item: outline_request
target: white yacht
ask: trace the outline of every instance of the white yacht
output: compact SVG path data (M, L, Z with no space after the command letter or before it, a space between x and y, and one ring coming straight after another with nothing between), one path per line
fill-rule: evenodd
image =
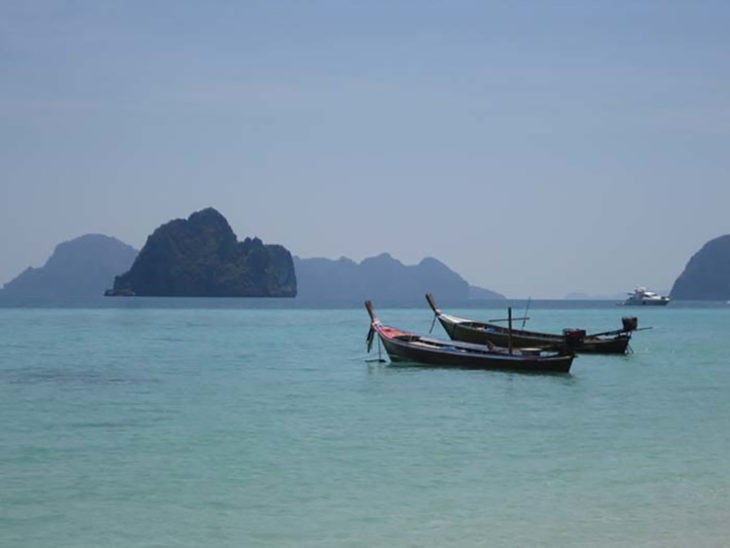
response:
M624 301L623 305L665 305L669 303L670 298L666 296L662 296L643 287L639 287L629 294L628 298Z

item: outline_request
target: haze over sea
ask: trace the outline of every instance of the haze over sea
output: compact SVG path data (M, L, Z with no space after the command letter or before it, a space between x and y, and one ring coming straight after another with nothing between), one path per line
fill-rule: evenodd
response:
M578 326L595 332L619 327L621 315L638 315L640 325L654 328L636 333L627 356L579 356L568 375L529 375L500 372L390 367L364 352L368 320L364 308L329 310L287 308L287 301L152 299L106 299L100 307L0 308L0 478L0 546L99 546L394 547L547 546L726 546L730 533L730 370L728 362L730 306L673 303L661 309L623 308L607 302L533 302L528 326L545 331ZM427 333L433 318L424 301L422 308L376 308L383 323ZM505 317L504 302L487 307L447 311L482 319Z

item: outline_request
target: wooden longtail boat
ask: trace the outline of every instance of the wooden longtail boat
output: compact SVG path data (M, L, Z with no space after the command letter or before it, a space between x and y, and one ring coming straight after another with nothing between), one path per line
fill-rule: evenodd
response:
M491 345L466 343L425 337L393 327L382 324L375 314L372 303L369 299L364 303L371 319L371 324L367 339L369 352L376 334L383 345L392 363L407 363L419 365L473 369L503 370L540 373L551 372L568 373L575 355L567 350L548 351L543 349L509 349Z
M569 348L578 353L592 353L621 354L626 353L632 332L637 330L638 322L636 317L622 317L622 329L590 334L581 329L565 329L562 334L545 333L518 329L513 329L494 323L471 320L443 313L436 304L433 295L429 293L426 298L436 317L452 340L483 344L490 342L497 345L504 346L511 344L516 347Z

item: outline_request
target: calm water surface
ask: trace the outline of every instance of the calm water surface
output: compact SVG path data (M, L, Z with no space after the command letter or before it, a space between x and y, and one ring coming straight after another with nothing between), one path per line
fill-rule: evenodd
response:
M368 320L364 309L341 310L193 308L0 309L0 546L125 546L367 547L574 546L727 546L730 538L730 307L633 309L641 325L654 327L636 334L628 356L580 356L567 376L389 367L364 352ZM575 326L599 331L617 327L627 310L616 307L560 308L533 309L529 326L550 331ZM427 333L433 316L425 308L377 310L383 322ZM504 316L502 309L448 311L482 319Z

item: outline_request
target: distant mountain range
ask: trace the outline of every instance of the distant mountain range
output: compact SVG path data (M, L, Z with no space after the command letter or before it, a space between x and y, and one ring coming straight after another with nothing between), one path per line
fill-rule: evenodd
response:
M152 238L150 256L140 263L143 254L114 238L100 235L86 235L58 245L46 264L40 268L29 268L0 290L0 300L12 298L14 303L29 299L36 303L45 299L62 299L101 296L110 288L129 294L167 295L182 283L204 285L210 290L212 281L199 273L201 266L191 259L191 254L180 251L180 246L191 248L204 247L207 251L196 256L219 257L222 247L212 243L212 234L223 233L232 249L245 248L247 253L256 248L259 258L255 260L266 270L266 262L261 254L266 248L256 239L236 244L216 214L209 213L212 223L205 221L207 236L201 240L187 234L188 225L174 224ZM357 262L343 257L337 260L293 257L297 296L295 301L304 305L321 306L341 306L360 305L366 299L373 299L377 305L423 305L425 292L433 292L441 302L447 305L461 304L476 300L504 300L505 296L489 290L472 286L458 274L437 259L426 258L416 265L405 265L386 253ZM181 281L175 281L168 277L161 278L154 272L171 257L175 257L176 269L182 273ZM176 244L171 243L172 233L182 230L187 236ZM219 264L217 272L229 273L236 270ZM181 286L191 295L194 287ZM145 293L136 293L143 286Z
M453 304L465 303L471 299L487 300L506 299L503 295L489 290L470 286L462 277L434 258L426 258L416 265L405 265L386 252L358 263L344 257L337 260L319 258L304 259L294 256L298 287L298 300L306 304L343 304L354 305L361 304L366 299L372 299L376 304L421 305L426 292L434 292L442 303Z
M43 267L37 268L29 267L14 279L6 284L0 293L1 297L27 297L51 299L82 297L102 295L110 285L116 275L129 269L137 255L137 250L115 238L98 234L89 234L59 244Z
M274 277L285 289L280 295L297 295L296 302L319 306L360 305L364 299L373 299L377 305L422 305L425 292L433 292L440 302L450 306L481 300L504 300L505 296L490 290L472 286L458 274L436 258L426 258L416 265L405 265L386 252L358 263L345 257L338 259L292 257L295 277L279 267ZM0 299L16 303L29 298L36 303L44 300L99 296L114 285L121 290L132 289L134 268L137 250L115 238L98 234L88 234L58 245L43 267L28 268L0 289ZM185 284L208 284L205 295L242 295L217 290L213 278L198 275L205 265L198 262L208 263L232 250L231 261L216 263L217 279L236 284L234 278L254 267L269 277L273 267L282 261L268 262L267 248L256 237L239 243L223 218L216 212L205 210L198 216L205 219L203 234L194 235L182 219L174 223L152 240L156 258L164 256L173 261L165 267L181 270ZM730 300L730 234L710 240L691 258L671 289L670 296L677 300ZM623 299L624 295L594 296L572 293L565 299ZM189 246L200 244L206 251L195 258L177 245ZM161 263L156 260L145 265L147 280ZM181 230L185 237L176 243L169 239ZM256 290L251 295L277 294L266 289ZM223 234L224 245L215 244L216 234ZM148 295L178 294L152 291ZM246 287L260 287L251 279ZM193 265L187 271L182 263ZM290 253L282 247L280 255ZM254 261L246 267L247 257ZM273 287L267 282L260 288Z

